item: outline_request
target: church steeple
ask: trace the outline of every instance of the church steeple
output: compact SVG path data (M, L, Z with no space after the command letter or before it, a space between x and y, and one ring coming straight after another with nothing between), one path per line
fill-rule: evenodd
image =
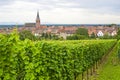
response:
M37 11L37 18L35 19L40 19L39 16L39 11Z
M36 28L40 28L40 22L39 11L37 11L36 23Z

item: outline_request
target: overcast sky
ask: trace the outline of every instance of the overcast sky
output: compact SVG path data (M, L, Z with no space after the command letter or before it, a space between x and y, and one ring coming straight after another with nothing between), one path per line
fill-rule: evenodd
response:
M23 24L27 22L35 22L37 11L38 9L39 11L40 17L42 25L43 23L60 24L109 24L114 23L119 24L120 22L120 0L0 0L0 24L5 23L10 23Z

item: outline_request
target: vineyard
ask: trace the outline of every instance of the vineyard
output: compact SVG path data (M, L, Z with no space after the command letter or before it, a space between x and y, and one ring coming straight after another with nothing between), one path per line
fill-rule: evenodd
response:
M18 35L14 33L13 33L9 35L5 35L1 34L0 37L0 80L76 80L79 75L82 75L81 78L85 75L82 74L89 69L91 70L91 75L95 68L103 61L103 56L107 55L111 49L117 41L115 40L76 40L68 41L70 40L62 41L32 41L27 39L23 41L20 40Z
M120 58L118 58L118 47L119 49L118 45L120 44L118 44L113 48L112 52L108 55L108 57L107 61L104 62L104 65L103 65L99 68L97 73L99 73L99 74L96 78L96 80L119 80L120 78L119 74L120 76L120 59L119 61ZM120 53L119 52L119 54L120 54Z

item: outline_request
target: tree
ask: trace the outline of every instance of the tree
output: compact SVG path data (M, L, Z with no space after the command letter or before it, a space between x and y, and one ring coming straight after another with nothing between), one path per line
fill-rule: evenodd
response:
M54 33L51 37L51 39L55 40L59 40L59 37L56 35Z
M67 40L78 40L78 37L75 33L74 35L68 36L67 35Z
M21 40L30 39L31 40L35 40L35 36L31 33L32 32L28 30L24 30L20 32L19 31L19 35Z
M85 39L89 39L85 36L83 35L79 35L75 34L71 36L67 36L67 40L78 40Z
M106 34L101 38L104 39L112 39L112 36L107 34Z
M118 25L113 23L106 26L110 27L116 26Z
M88 30L85 28L78 28L75 33L76 34L70 35L72 36L67 36L67 39L70 40L77 40L84 39L88 39Z
M119 41L120 38L120 29L119 29L116 36Z
M88 30L84 28L79 28L76 30L76 34L81 35L88 36Z
M58 40L59 38L57 35L49 33L42 33L41 38L41 39L54 40Z
M91 38L96 38L95 33L93 32L90 37Z

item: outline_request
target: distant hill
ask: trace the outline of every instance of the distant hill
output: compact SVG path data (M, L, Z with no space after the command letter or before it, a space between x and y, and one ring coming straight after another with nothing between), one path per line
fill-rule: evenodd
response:
M16 25L0 25L0 28L8 28L15 27ZM16 26L18 27L22 27L24 25L18 25Z
M40 25L53 26L77 26L75 27L80 26L89 26L87 27L92 26L100 26L111 25L109 24L42 24ZM17 25L18 24L12 24L14 23L8 24L9 23L5 24L6 23L2 24L0 22L0 28L8 28L17 26L18 27L23 27L25 25L21 24ZM120 27L120 24L116 24L119 25Z

